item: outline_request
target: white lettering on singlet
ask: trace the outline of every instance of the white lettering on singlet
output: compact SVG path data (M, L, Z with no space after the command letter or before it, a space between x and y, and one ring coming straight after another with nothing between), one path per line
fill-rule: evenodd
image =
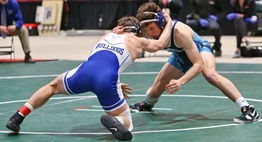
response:
M119 53L121 55L123 55L124 49L125 48L122 48L110 45L103 43L98 43L96 47L95 48L95 49L100 48L102 48L112 51Z

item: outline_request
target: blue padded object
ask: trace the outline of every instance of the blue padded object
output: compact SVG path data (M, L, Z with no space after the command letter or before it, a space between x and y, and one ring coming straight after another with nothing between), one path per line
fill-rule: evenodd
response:
M154 18L153 19L149 19L141 21L140 24L151 22L155 22L160 29L164 29L164 28L166 24L165 18L163 14L162 13L162 12L155 13L153 12L143 12L146 13L153 13L154 14Z
M157 25L158 25L160 29L164 29L164 28L166 24L165 18L162 13L163 12L157 12L159 13L155 13L155 17L156 21L155 21Z
M206 27L209 23L208 21L204 19L200 19L199 22L202 27Z
M257 18L254 18L254 20L251 16L250 18L245 18L245 22L246 21L250 23L253 24L257 22Z
M238 13L229 13L231 14L227 14L226 18L229 20L232 20L238 17Z

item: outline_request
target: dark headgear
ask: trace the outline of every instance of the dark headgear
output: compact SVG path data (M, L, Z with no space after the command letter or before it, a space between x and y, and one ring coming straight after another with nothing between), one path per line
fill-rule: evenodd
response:
M123 30L127 32L131 32L136 33L134 34L138 37L141 37L142 35L141 29L141 25L139 23L135 23L137 24L134 24L134 26L125 26L125 30Z

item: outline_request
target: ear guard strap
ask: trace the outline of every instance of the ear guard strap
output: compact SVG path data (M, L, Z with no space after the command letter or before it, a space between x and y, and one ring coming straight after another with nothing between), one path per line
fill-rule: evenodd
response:
M134 32L136 36L141 37L142 35L141 29L139 24L134 25L136 26L126 26L125 29L126 32Z

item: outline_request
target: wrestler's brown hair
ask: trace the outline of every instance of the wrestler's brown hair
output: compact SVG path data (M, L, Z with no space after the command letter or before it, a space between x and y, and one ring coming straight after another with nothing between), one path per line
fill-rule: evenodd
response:
M154 13L161 12L161 8L153 2L147 2L149 3L145 3L141 5L137 11L137 13L136 17L140 22L144 20L153 19L154 19L155 16ZM145 23L141 26L147 26L150 22L149 23Z
M134 26L135 24L139 24L139 22L135 17L131 16L124 16L126 17L122 17L122 18L118 20L118 25L121 26L125 26L123 27L128 26Z

